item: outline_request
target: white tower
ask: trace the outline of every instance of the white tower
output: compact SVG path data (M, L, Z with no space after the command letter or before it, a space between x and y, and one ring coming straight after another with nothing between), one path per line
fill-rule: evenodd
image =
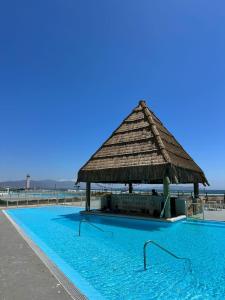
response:
M26 177L26 187L25 185L26 190L29 190L30 188L30 177L29 173Z

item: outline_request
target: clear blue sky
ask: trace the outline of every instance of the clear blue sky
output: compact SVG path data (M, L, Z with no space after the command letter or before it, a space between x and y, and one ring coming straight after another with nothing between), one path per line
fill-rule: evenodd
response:
M141 98L145 98L149 105L205 172L212 186L216 188L225 188L225 2L208 0L163 0L48 0L42 1L18 0L7 0L0 3L0 93L1 115L0 180L22 179L28 171L34 179L72 179L79 168L133 108Z

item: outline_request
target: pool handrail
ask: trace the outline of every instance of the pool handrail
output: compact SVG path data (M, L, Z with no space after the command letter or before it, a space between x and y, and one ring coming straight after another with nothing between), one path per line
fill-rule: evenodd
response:
M155 245L157 247L168 254L177 259L181 260L185 260L189 262L190 269L191 271L191 260L189 258L181 257L178 256L165 248L156 242L152 240L149 240L144 243L143 251L144 253L144 269L146 272L147 268L147 259L146 250L148 245L151 244Z
M109 231L106 231L96 225L95 225L86 219L82 219L81 221L80 219L79 226L79 231L78 236L81 236L81 225L84 221L85 222L91 226L97 229L102 232L108 233L112 234L110 235L113 236L113 232Z

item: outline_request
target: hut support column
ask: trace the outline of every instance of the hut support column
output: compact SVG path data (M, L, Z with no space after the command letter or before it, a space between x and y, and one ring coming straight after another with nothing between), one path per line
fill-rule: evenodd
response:
M198 198L199 196L199 183L194 183L194 198Z
M197 199L199 196L199 185L198 183L194 183L194 196L192 200L193 206L193 214L196 214L198 210L197 207Z
M86 211L90 211L90 202L91 188L91 184L92 183L88 182L86 184Z
M133 192L133 188L132 183L129 183L129 193L131 194Z
M164 212L165 218L170 218L171 216L170 197L169 199L167 199L170 195L170 191L169 187L170 181L169 177L165 177L163 180L163 193L165 201L167 201L165 208L165 214Z

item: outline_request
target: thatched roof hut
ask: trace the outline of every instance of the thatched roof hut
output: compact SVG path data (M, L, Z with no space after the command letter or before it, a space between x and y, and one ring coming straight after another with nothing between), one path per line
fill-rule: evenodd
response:
M201 169L188 154L152 111L146 105L145 101L140 101L137 107L125 118L121 124L94 154L82 168L78 171L78 182L125 183L162 183L165 177L169 178L170 183L197 183L208 184L206 177Z

